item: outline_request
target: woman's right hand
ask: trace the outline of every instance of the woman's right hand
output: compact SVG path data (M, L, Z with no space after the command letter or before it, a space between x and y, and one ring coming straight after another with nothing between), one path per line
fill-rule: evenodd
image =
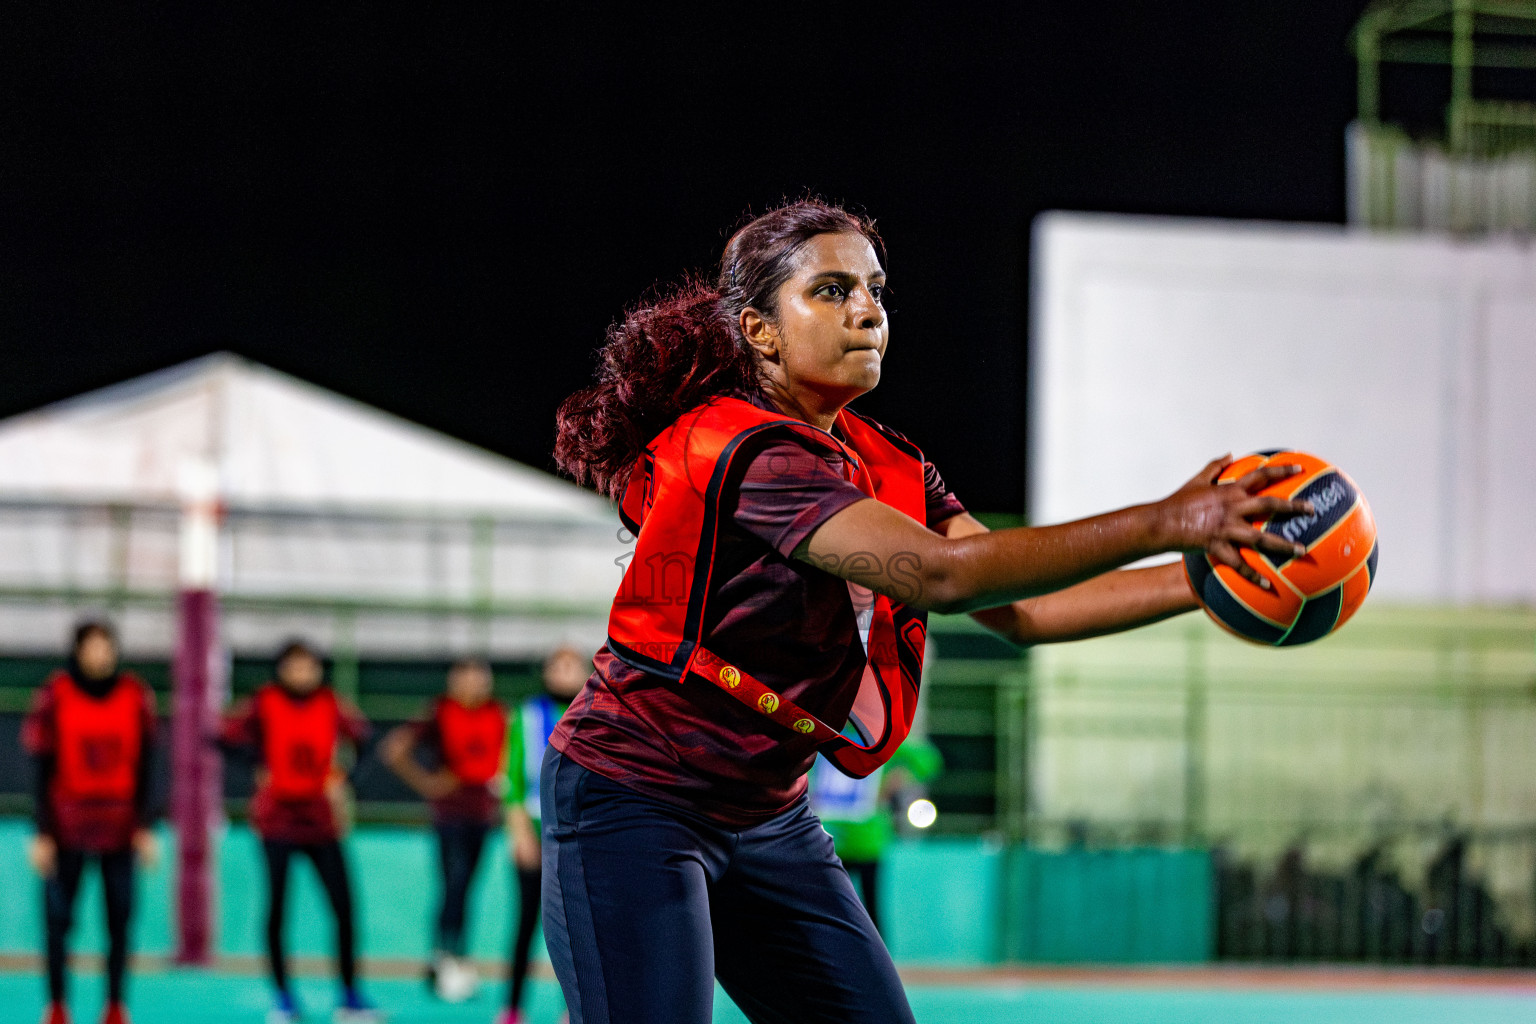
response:
M1229 566L1245 578L1267 590L1271 583L1243 560L1238 549L1242 546L1286 558L1305 554L1305 548L1256 527L1251 520L1276 515L1287 516L1313 514L1311 502L1289 500L1257 493L1302 470L1300 466L1287 464L1263 466L1234 481L1217 483L1218 476L1233 460L1229 454L1212 461L1179 490L1157 504L1162 545L1166 550L1203 551L1215 562Z
M43 834L37 834L32 839L28 848L28 860L32 868L41 878L48 879L54 875L57 864L57 845L53 837Z
M425 800L432 801L445 799L454 793L461 785L456 775L446 769L439 769L431 772L423 772L419 781L418 792Z

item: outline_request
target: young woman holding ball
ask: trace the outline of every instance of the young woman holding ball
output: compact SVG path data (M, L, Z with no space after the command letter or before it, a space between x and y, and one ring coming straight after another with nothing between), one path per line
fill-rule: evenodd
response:
M592 675L555 730L542 770L545 938L575 1023L706 1024L716 978L753 1022L912 1021L912 1014L891 960L806 800L804 776L819 751L853 776L872 772L905 737L915 704L928 611L966 612L1016 644L1063 641L1125 630L1197 608L1181 565L1119 569L1153 553L1201 550L1236 569L1239 546L1291 553L1292 544L1254 528L1249 517L1304 512L1304 505L1253 494L1293 470L1271 466L1224 487L1212 483L1229 458L1215 460L1168 498L1067 524L990 532L967 512L914 443L847 407L879 383L890 338L882 244L872 222L819 202L800 201L755 218L729 239L714 284L688 283L611 328L595 383L561 406L555 457L565 471L620 501L622 518L637 538Z

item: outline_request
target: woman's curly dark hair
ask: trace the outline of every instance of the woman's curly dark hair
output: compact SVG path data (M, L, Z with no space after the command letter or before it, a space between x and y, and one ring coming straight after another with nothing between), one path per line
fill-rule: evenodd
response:
M693 277L662 291L655 301L635 307L608 329L593 384L567 398L557 411L556 463L566 474L614 499L621 497L635 461L645 445L683 413L712 397L758 388L758 361L739 331L739 313L751 306L771 321L777 314L777 291L794 271L794 256L815 235L855 231L870 240L883 265L884 247L872 220L816 200L807 199L785 204L749 221L732 236L725 247L713 285Z

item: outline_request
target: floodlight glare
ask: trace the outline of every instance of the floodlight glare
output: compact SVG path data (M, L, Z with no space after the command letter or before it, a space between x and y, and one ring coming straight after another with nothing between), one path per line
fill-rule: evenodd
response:
M929 827L935 822L937 815L936 807L929 799L919 799L912 802L907 809L907 819L915 827L921 829Z

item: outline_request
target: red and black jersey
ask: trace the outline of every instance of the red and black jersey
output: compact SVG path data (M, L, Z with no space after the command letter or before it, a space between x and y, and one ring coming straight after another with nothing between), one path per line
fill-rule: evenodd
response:
M491 788L503 778L507 740L507 709L498 701L492 700L471 709L446 696L435 701L429 716L411 724L416 742L434 751L446 767L461 783L453 792L432 802L434 820L439 823L466 821L487 822L495 820L499 812L499 795Z
M323 796L335 765L336 748L340 738L342 712L334 692L326 687L299 698L275 684L261 687L255 696L256 712L261 724L261 757L267 773L266 785L272 795L281 801L311 799Z
M466 785L484 786L500 775L504 766L507 726L507 711L498 701L489 701L475 708L469 708L449 698L441 698L434 707L438 741L445 766Z
M32 754L46 761L49 776L39 821L65 847L89 850L121 849L130 843L133 831L143 825L148 782L146 770L156 727L153 693L137 676L126 672L100 684L82 683L62 670L51 676L38 694L23 725L23 743Z
M252 821L258 833L267 838L300 843L329 841L339 835L327 788L337 775L336 752L342 740L360 744L369 732L367 722L358 711L325 686L306 694L296 694L275 683L266 683L250 698L237 703L224 720L221 739L227 745L251 748L262 762L261 782L252 802Z
M933 528L964 510L929 463L902 436L849 412L840 417L833 435L785 417L755 395L711 402L708 417L690 412L654 442L632 481L623 512L640 537L611 617L609 642L595 657L595 672L551 738L556 748L590 769L660 799L697 809L729 826L750 826L784 810L804 790L803 776L820 748L842 749L846 769L856 773L873 768L904 734L919 673L924 627L920 611L852 587L840 578L791 557L800 542L847 505L874 496ZM847 740L837 737L854 717L861 724Z

